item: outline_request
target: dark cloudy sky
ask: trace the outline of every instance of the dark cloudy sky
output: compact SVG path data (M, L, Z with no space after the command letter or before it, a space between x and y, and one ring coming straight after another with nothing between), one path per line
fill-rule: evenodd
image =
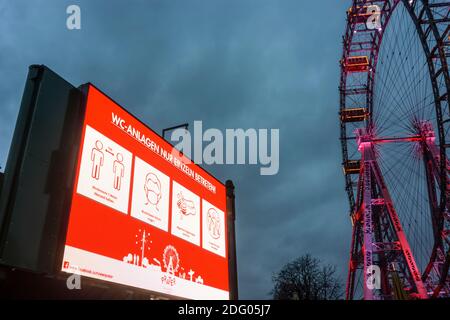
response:
M96 85L157 131L176 124L202 119L204 128L280 128L280 172L274 176L259 176L259 166L215 166L207 168L221 180L232 179L236 186L238 266L240 298L270 298L271 276L287 262L300 255L310 253L328 263L335 263L343 280L346 271L351 231L343 179L338 134L338 84L342 34L349 1L341 0L312 1L298 0L138 0L124 1L0 0L0 165L4 168L29 64L45 64L76 86L89 81ZM81 5L82 30L70 31L66 28L66 7L71 4Z

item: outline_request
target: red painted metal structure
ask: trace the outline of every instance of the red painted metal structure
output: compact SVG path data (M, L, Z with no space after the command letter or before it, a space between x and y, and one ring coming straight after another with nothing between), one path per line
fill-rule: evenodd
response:
M346 299L423 299L450 296L450 188L448 152L450 145L450 78L448 64L450 53L450 2L442 0L353 0L351 8L347 12L347 26L343 41L343 55L341 60L340 105L341 141L345 181L350 207L350 215L353 227L346 293ZM376 4L379 8L379 27L371 28L368 20L374 17L366 10Z

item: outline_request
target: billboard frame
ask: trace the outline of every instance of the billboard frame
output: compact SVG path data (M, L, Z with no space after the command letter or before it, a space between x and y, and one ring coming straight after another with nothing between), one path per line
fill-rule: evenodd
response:
M81 140L84 124L88 90L89 85L95 88L146 128L164 141L173 149L174 146L137 117L108 95L93 84L88 82L76 88L45 65L30 65L19 114L26 119L32 116L37 103L36 90L41 90L42 82L42 76L46 71L57 77L57 81L64 82L73 87L73 94L63 107L72 112L75 119L70 119L68 124L64 123L64 127L60 133L62 137L69 134L73 142L70 148L69 155L64 155L65 162L62 167L66 167L69 173L61 178L66 185L63 205L58 208L58 212L51 212L53 216L60 220L58 224L52 223L49 230L43 230L50 232L51 243L45 242L45 246L41 247L35 265L29 266L18 265L17 263L1 260L0 268L6 269L8 273L17 270L33 274L40 279L44 279L62 281L62 291L54 294L58 296L70 296L64 284L68 277L68 273L62 271L62 265L73 194L77 172L78 162L78 157L82 142ZM198 169L226 188L226 214L227 228L229 296L231 300L238 299L237 280L236 251L234 222L235 222L234 186L229 180L224 184L208 171L188 158ZM19 139L21 145L11 146L8 159L16 159L9 164L15 172L8 172L14 176L10 181L6 181L8 173L5 171L5 183L0 190L4 192L6 188L6 182L11 186L18 183L16 172L22 165L23 158L16 156L23 153L30 137L24 137L29 134L30 127L18 128L19 118L14 132L13 141ZM123 290L144 297L157 297L165 299L185 299L154 291L93 278L81 276L82 281L90 287L95 287L116 290ZM9 216L7 223L0 226L1 229L9 230L10 217L14 215L14 210L9 211L0 212L0 217ZM16 294L25 298L28 292L21 285ZM46 178L46 184L54 185L55 179ZM42 252L54 250L53 254L43 256ZM53 193L49 190L49 197L55 197ZM8 237L10 234L2 234L1 237ZM0 250L4 250L2 241ZM32 289L34 283L28 283ZM39 236L45 237L42 231ZM69 128L74 132L66 132ZM11 196L16 197L13 190ZM8 163L4 169L8 170ZM98 296L93 296L89 298L98 298ZM45 267L40 268L41 264Z
M66 210L61 235L55 266L55 270L59 277L66 280L68 274L61 269L63 259L71 207L73 192L76 187L75 183L76 179L78 163L78 156L82 143L83 128L86 115L87 100L89 92L89 87L91 86L115 104L123 111L129 115L162 140L167 143L170 148L175 149L172 143L159 134L145 123L139 119L136 115L129 111L114 99L91 82L87 82L78 87L82 95L80 106L83 115L81 121L78 125L78 130L77 134L78 138L77 143L73 148L73 152L76 156L73 166L71 177L69 182L71 186L67 196L69 200ZM228 179L225 184L215 177L215 176L179 151L179 153L185 157L194 165L225 188L226 200L225 198L226 208L225 213L227 237L228 282L229 300L238 300L238 289L237 266L235 229L235 202L234 185L232 181ZM106 286L120 288L167 299L173 299L190 300L185 298L162 293L160 292L103 280L82 276L82 280L95 285Z

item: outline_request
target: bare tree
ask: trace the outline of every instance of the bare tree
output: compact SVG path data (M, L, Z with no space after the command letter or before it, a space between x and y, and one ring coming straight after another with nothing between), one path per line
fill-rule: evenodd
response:
M341 284L340 280L335 276L336 268L332 265L321 266L320 260L314 258L307 254L285 265L278 273L273 276L274 288L271 293L275 300L336 300L342 297Z

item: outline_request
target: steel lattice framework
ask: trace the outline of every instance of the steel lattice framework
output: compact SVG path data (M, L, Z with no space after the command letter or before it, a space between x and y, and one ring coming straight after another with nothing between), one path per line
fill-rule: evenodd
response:
M346 295L346 299L402 299L438 297L450 297L450 181L449 177L450 127L450 80L448 64L450 53L450 2L442 0L353 0L347 14L347 25L343 41L343 54L341 62L340 95L340 133L346 189L350 206L350 215L353 227ZM381 11L373 11L375 4Z

